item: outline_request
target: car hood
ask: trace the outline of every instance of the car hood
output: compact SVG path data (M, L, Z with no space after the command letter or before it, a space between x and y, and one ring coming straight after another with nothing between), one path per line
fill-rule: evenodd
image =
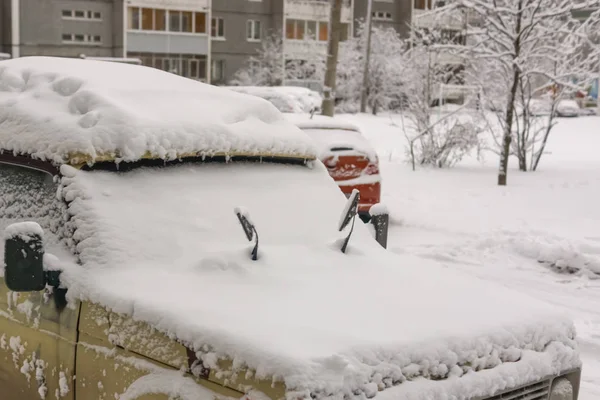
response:
M419 377L434 381L509 364L522 359L532 360L527 377L514 376L511 384L551 371L572 367L578 363L572 322L544 303L502 287L469 276L431 261L408 254L397 255L387 252L374 241L365 225L357 221L346 255L339 251L344 234L335 229L346 200L320 163L308 167L265 164L231 164L190 165L125 172L78 171L63 165L60 195L68 201L81 265L64 269L64 281L70 298L89 300L148 323L189 345L208 366L219 358L227 358L264 376L283 381L290 390L322 397L346 392L355 397ZM250 261L250 248L232 210L240 205L246 207L260 237L259 260ZM498 384L489 378L482 389Z

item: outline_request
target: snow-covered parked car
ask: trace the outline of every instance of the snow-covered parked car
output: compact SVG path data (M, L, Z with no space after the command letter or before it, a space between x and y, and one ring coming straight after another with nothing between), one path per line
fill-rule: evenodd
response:
M578 103L574 100L560 100L556 107L557 116L562 117L577 117L581 115L581 109Z
M349 241L343 210L353 210L319 161L312 140L265 101L143 66L62 58L26 57L0 62L0 224L4 261L0 281L0 392L5 399L104 399L261 400L468 399L577 400L581 367L573 323L549 305L504 287L479 280L422 257L387 251L373 240L366 224L355 224Z
M295 86L279 86L275 87L271 87L272 90L291 95L303 106L304 111L309 113L311 112L320 113L323 99L320 93L314 90L305 87Z
M305 105L298 100L294 95L276 90L271 87L249 86L226 86L225 88L238 92L247 94L262 98L268 101L276 107L281 113L302 113L309 112L305 110Z
M366 222L369 218L369 210L374 205L380 203L381 193L381 176L379 170L379 161L375 150L363 135L358 127L353 124L323 115L314 115L286 114L287 118L311 137L317 145L319 150L319 158L327 168L330 175L335 181L346 196L350 195L355 188L360 191L359 213Z

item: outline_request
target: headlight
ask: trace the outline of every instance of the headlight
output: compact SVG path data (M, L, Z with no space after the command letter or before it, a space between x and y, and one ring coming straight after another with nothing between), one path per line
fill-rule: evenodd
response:
M550 400L573 400L574 393L572 384L568 379L564 378L560 378L555 380L554 380L550 394Z

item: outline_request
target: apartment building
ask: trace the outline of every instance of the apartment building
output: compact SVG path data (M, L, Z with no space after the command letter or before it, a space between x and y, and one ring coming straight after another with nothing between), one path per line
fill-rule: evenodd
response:
M193 79L204 81L208 81L211 73L210 57L211 45L211 36L219 35L222 31L211 15L211 0L127 0L124 32L124 53L127 58L139 58L144 65L160 69Z
M386 27L394 28L402 37L407 37L410 35L413 4L416 0L372 0L372 8L371 13L373 26ZM368 6L368 0L354 0L354 18L356 22L362 21L366 21Z
M300 62L317 53L326 54L330 30L329 22L331 9L330 0L43 0L0 0L0 53L8 53L13 56L44 55L67 57L100 57L137 58L145 65L161 69L187 77L217 84L228 82L233 76L261 46L261 42L269 35L281 35L283 49L281 63ZM373 0L373 23L393 27L402 35L408 36L412 19L413 3L427 0ZM343 34L341 40L346 40L355 33L358 20L366 20L368 0L344 0L342 11Z
M49 55L67 57L78 57L82 55L104 57L123 56L123 32L122 27L124 5L122 0L54 0L50 1L30 0L0 0L0 36L1 52L10 54L14 57L33 55Z

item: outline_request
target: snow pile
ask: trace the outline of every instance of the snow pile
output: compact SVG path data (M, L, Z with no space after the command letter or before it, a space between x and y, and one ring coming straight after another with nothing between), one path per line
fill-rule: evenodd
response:
M344 234L337 231L337 220L344 206L345 196L334 186L321 163L310 169L299 165L231 164L181 165L158 169L147 168L124 173L78 170L64 165L60 192L68 205L82 266L66 266L61 279L69 287L68 296L97 302L150 324L189 345L206 366L219 372L218 359L231 358L234 368L249 368L258 376L283 381L293 396L322 398L344 395L353 398L373 397L377 391L411 381L441 388L438 381L446 379L447 396L469 397L525 383L580 365L571 322L547 305L501 287L477 280L411 255L395 255L380 248L363 224L356 224L346 255L333 245ZM249 245L233 210L242 203L251 215L260 236L261 252L258 261L250 261ZM402 397L410 400L424 397L416 392ZM232 370L219 371L227 377Z
M151 68L118 63L77 59L41 57L25 57L0 62L0 148L18 153L25 153L58 163L87 161L98 158L114 158L127 161L136 160L144 156L167 159L188 155L278 155L314 158L314 151L310 139L284 120L279 112L265 101L201 83Z

